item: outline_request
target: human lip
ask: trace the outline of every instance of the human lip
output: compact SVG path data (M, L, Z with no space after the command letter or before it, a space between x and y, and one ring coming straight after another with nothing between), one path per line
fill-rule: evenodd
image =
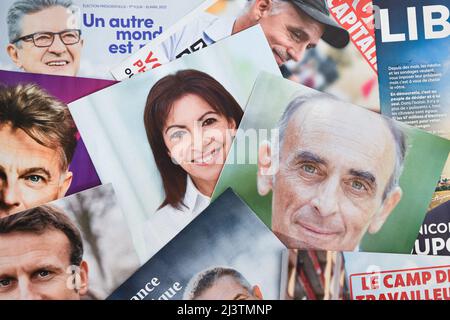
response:
M306 223L302 221L296 221L295 223L308 234L317 237L321 237L321 238L334 236L340 233L340 230L335 229L333 228L329 228L321 226L319 226L313 223Z
M213 163L215 163L216 158L218 157L220 153L219 152L221 149L221 147L217 148L216 148L208 152L202 154L202 156L200 157L195 158L191 160L191 163L202 166L209 165Z
M46 65L52 67L60 67L68 65L70 62L67 60L53 60L45 62Z

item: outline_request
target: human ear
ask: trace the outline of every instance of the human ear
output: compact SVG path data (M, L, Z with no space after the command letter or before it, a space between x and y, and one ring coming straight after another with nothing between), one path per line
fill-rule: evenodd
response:
M20 60L18 52L18 48L13 44L8 44L6 48L6 50L9 56L13 62L18 68L22 68L22 64Z
M73 178L73 173L67 170L64 174L64 179L61 184L59 188L58 194L58 198L60 198L64 197L70 186Z
M272 166L272 160L271 147L268 142L262 142L259 148L258 157L257 187L258 192L261 196L265 196L271 191L273 184Z
M237 126L235 120L233 119L229 119L228 122L228 129L231 137L234 138L236 135L237 130Z
M402 196L402 192L401 188L397 186L394 190L389 193L384 201L382 206L379 212L373 217L368 229L369 234L374 234L378 232L382 227L385 222L389 216L398 204L400 201Z
M250 10L251 16L252 16L254 20L259 21L262 17L267 16L270 12L272 8L272 0L255 0L255 1Z
M255 297L259 300L263 300L263 296L260 288L258 285L255 285L253 288L253 296Z
M88 282L89 284L88 277L88 265L86 261L82 261L80 265L79 277L80 281L78 289L79 294L82 296L82 295L86 295L88 291Z

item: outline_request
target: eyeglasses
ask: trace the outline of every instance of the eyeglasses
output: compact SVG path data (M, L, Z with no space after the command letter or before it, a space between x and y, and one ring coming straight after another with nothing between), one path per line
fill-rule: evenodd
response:
M31 39L36 47L50 47L54 41L55 35L59 36L61 41L66 45L72 45L77 43L80 41L81 33L81 29L67 29L57 33L51 32L38 32L31 34L18 38L11 42L13 44L19 41L24 41L29 42Z

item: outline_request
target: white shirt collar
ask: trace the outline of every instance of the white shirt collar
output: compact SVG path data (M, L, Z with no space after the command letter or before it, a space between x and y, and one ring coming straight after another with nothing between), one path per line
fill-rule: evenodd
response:
M187 210L189 213L197 215L202 211L210 204L211 198L204 195L196 188L192 180L188 174L187 176L187 180L185 196L184 195L183 203L187 206Z
M217 42L231 35L232 34L232 30L235 22L235 18L228 17L224 17L222 18L218 18L217 20L204 30L204 34L214 42Z

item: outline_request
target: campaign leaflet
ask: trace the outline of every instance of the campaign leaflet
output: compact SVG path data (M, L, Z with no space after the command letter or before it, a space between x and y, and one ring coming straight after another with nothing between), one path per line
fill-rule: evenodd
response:
M414 254L437 255L443 255L450 256L450 204L449 200L450 186L450 158L448 158L440 177L428 208L423 222L418 234L413 251Z
M230 188L216 201L206 209L154 256L107 298L113 300L201 300L266 300L280 299L279 287L280 283L282 251L286 248Z
M450 257L413 256L415 255L371 253L289 249L287 252L289 256L289 262L287 267L283 269L282 278L286 300L439 300L450 300Z
M282 292L285 300L349 300L349 292L345 273L343 252L334 251L314 250L302 250L290 249L285 252L288 256L288 262L283 269L282 278Z
M47 1L17 0L4 0L0 2L1 20L0 36L2 49L0 55L0 70L25 71L26 72L108 79L114 80L109 71L111 66L115 65L147 44L158 38L169 27L199 4L203 0L190 0L186 1L166 0L154 2L143 0L126 1L122 0L103 0L93 1L83 0L61 1L62 5L49 5ZM53 37L51 43L44 39L52 39L52 34L42 34L42 32L59 33L63 31L69 31Z
M116 65L112 65L110 71L112 75L116 80L121 81L132 77L136 74L144 72L158 67L170 61L171 60L166 57L163 44L170 39L170 37L177 34L188 25L194 23L198 20L205 10L206 10L211 6L219 2L218 0L205 0L191 11L166 30L164 34L157 38L152 42L147 44L131 55ZM202 44L196 46L193 42L191 51L196 51L204 47Z
M208 204L236 130L256 78L261 70L282 77L260 27L255 26L204 50L195 55L188 55L152 71L144 73L71 103L69 108L80 131L102 183L113 182L122 208L128 212L127 220L143 264L161 248L200 212ZM202 149L200 142L204 132L206 147ZM192 138L198 142L190 144L186 143ZM201 181L209 181L205 186ZM176 116L171 117L173 109Z
M382 113L397 120L446 138L450 138L450 119L448 115L450 108L450 62L449 58L450 44L450 0L407 0L403 1L387 0L373 0L374 4L377 8L377 18L379 26L376 31L381 110Z
M53 299L59 300L74 299L103 300L128 278L140 265L129 231L124 220L124 215L119 206L112 185L106 184L54 201L0 219L0 275L10 274L14 270L38 270L31 280L40 284L30 285L23 282L27 277L17 277L15 285L8 285L9 279L2 278L2 289L0 293L0 300L8 299L24 299L28 300Z
M450 258L446 257L397 254L367 253L354 252L344 252L345 267L351 300L450 300Z
M115 83L115 81L75 77L68 77L26 73L0 70L0 84L10 88L20 85L34 84L41 90L51 95L63 103L67 104L80 98L96 91L107 87ZM69 165L69 171L72 172L72 178L70 186L64 195L69 195L99 185L100 181L83 141L77 132L75 139L77 140L73 156ZM26 157L27 159L32 157L31 151ZM16 159L16 165L23 160ZM5 163L0 163L0 166L5 167ZM6 106L0 106L1 109ZM18 149L21 147L16 145ZM39 123L34 124L39 126ZM1 155L3 150L0 150Z
M287 247L298 249L308 248L338 251L363 251L393 253L411 253L431 197L450 151L450 141L395 121L389 118L290 81L262 73L256 82L246 107L244 116L215 190L213 199L230 186L275 233Z
M328 15L349 32L350 42L343 50L334 48L323 41L319 41L318 47L307 50L303 58L299 62L289 61L281 68L285 77L318 90L329 92L341 98L379 112L377 69L373 17L371 1L367 0L327 0ZM138 73L147 71L187 54L193 53L233 34L233 23L248 10L248 1L244 0L228 1L212 1L206 1L172 27L162 36L126 59L121 63L110 69L116 80L123 80L129 78ZM278 12L282 12L283 8L278 8Z
M372 1L368 0L326 0L330 13L337 23L348 31L350 38L350 43L343 49L334 48L323 41L319 42L318 47L308 50L304 60L296 63L291 62L287 65L294 78L297 78L299 83L317 90L323 91L336 96L340 99L354 103L380 113L380 106L378 90L377 58L375 42Z

